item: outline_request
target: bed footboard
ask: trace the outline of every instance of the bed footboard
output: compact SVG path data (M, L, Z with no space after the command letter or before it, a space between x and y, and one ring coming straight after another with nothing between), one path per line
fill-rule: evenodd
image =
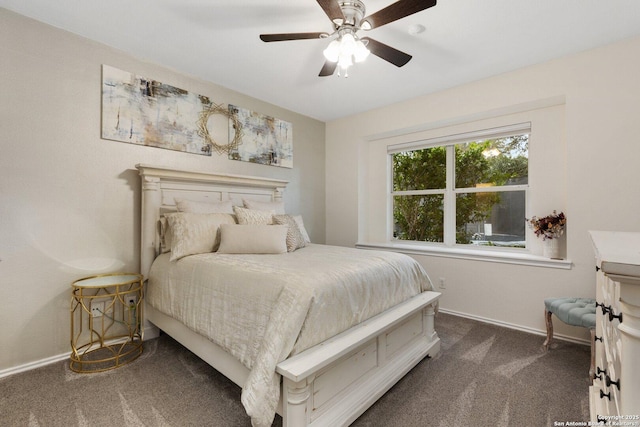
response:
M426 356L434 357L440 350L440 341L434 329L435 306L441 293L425 292L337 336L280 363L276 369L283 377L282 404L283 427L312 426L340 426L350 424L367 409L400 379Z
M277 372L283 376L283 382L278 411L283 418L283 427L320 426L342 426L349 425L426 356L434 356L440 352L440 340L434 329L435 307L440 296L438 292L425 292L353 328L282 362L277 367ZM249 372L238 361L212 342L192 331L182 324L147 305L146 314L148 320L182 344L241 387L246 379Z

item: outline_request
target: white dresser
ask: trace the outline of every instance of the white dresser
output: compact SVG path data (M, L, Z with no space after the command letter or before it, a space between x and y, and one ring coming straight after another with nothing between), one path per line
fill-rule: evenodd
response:
M620 232L590 231L595 250L597 278L596 306L595 361L596 370L593 384L590 388L590 403L591 421L610 421L615 425L630 425L640 426L640 232Z

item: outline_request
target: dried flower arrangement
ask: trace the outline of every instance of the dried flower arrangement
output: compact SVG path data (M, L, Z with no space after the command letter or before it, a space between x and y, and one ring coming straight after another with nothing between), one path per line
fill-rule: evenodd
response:
M537 237L543 236L543 240L557 238L563 234L566 223L566 217L562 211L558 215L554 209L553 214L540 218L534 216L530 219L526 219L530 228L532 229Z

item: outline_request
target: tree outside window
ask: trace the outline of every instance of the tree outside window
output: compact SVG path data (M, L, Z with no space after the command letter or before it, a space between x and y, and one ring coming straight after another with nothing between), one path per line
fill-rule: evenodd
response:
M394 239L427 242L449 242L488 246L525 247L525 194L528 183L528 149L529 133L480 140L452 143L392 153L392 175L393 231Z

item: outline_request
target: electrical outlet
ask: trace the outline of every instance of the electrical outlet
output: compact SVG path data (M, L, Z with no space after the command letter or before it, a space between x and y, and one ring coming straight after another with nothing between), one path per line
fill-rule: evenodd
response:
M444 277L440 277L439 280L439 288L442 289L446 289L446 282Z
M127 295L125 298L126 305L131 308L131 307L135 307L137 302L137 296L135 295Z
M104 313L105 304L104 301L100 301L102 302L92 302L91 305L91 313L94 318L102 316Z

